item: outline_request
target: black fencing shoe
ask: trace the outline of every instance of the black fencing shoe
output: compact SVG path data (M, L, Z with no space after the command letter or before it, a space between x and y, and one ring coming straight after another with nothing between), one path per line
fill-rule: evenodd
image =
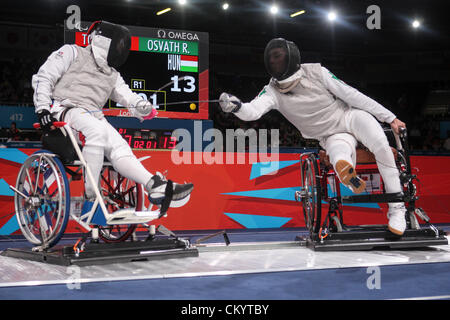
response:
M178 201L184 199L189 196L193 189L193 184L191 183L179 184L166 179L161 173L157 172L150 180L145 187L148 193L148 197L151 203L158 205L163 204L163 201Z

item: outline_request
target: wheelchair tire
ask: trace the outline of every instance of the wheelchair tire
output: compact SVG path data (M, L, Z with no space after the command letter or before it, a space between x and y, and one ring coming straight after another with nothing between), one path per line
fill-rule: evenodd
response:
M31 243L44 249L47 249L55 245L61 238L65 231L70 215L70 188L68 178L61 160L52 152L45 150L39 150L28 157L20 168L16 181L16 188L21 194L16 192L14 198L16 217L20 228L25 238Z
M122 176L111 167L108 166L103 168L101 176L100 189L109 213L114 214L114 211L125 208L134 207L136 211L145 210L145 198L143 185L137 183ZM114 225L112 226L105 226L99 227L99 236L105 243L117 243L127 240L133 233L138 225Z
M301 169L303 173L303 179L302 184L303 188L302 203L304 217L306 226L309 231L311 236L315 233L319 233L321 218L321 190L319 172L317 161L315 155L311 155L304 161Z

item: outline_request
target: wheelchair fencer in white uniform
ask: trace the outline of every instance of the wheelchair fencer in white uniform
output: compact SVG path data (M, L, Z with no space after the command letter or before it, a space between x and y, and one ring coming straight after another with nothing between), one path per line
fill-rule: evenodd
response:
M244 103L238 98L227 93L222 93L219 99L223 112L232 112L243 121L253 121L258 119L270 110L277 110L300 131L303 137L318 140L329 156L330 160L342 183L350 188L357 194L365 190L365 183L355 173L357 140L365 145L375 156L379 170L385 184L386 192L391 193L403 192L394 158L385 133L378 121L388 123L397 134L400 127L406 126L391 112L375 101L340 80L328 70L317 63L311 64L301 64L299 49L293 42L280 38L270 40L265 49L264 58L266 68L271 77L270 81L259 94L250 103ZM405 215L406 211L404 203L389 203L388 218L388 228L393 234L402 235L406 227Z
M85 169L85 201L83 205L83 214L98 215L98 211L103 211L104 217L101 221L104 225L129 224L143 223L154 219L165 213L169 207L179 207L188 202L193 188L193 183L179 184L166 179L160 172L153 174L147 171L115 128L108 123L102 112L102 108L109 98L127 107L131 114L141 121L154 118L157 113L151 104L138 95L132 92L116 69L126 61L131 44L131 35L127 28L104 21L95 21L88 30L90 45L83 47L75 45L65 45L51 54L32 79L34 94L33 98L40 125L43 132L43 141L55 134L55 130L61 130L70 142L65 148L74 147L80 162ZM55 180L60 188L66 179L64 172L64 165L52 153L40 151L23 165L28 168L20 171L16 186L16 214L30 208L41 212L33 218L24 214L18 218L22 230L29 240L38 245L45 240L56 242L47 235L37 235L44 230L23 230L23 226L32 224L29 220L38 221L42 225L50 221L45 212L38 203L48 200L47 207L51 209L56 203L52 197L44 194L49 189L45 187L50 181L38 182L48 170L56 175ZM145 211L142 207L118 210L113 214L109 214L98 187L101 174L104 169L104 157L109 160L111 169L128 181L140 186L147 192L150 203L159 206L159 214ZM59 201L66 202L63 206L69 206L70 194L62 187ZM53 227L46 226L51 229L66 228L59 225L65 221L63 214ZM62 129L56 129L54 124L57 120L67 123ZM35 167L37 177L31 177L29 169ZM83 150L78 147L79 137L83 137ZM53 229L52 234L61 235ZM39 178L39 171L44 174Z

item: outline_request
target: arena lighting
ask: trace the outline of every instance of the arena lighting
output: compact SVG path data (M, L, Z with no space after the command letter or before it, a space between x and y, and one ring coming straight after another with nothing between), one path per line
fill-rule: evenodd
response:
M274 5L273 4L270 8L270 13L274 15L278 13L279 9L278 6Z
M337 17L337 14L333 11L331 12L329 12L327 18L328 16L328 20L331 21L335 21Z
M161 10L156 13L156 15L161 15L167 12L171 11L171 8L168 8Z
M292 18L305 13L305 10L300 10L302 11L298 11L296 12L291 14L290 17Z
M223 10L227 10L229 8L229 4L227 3L223 3L222 8Z
M178 0L178 3L181 5L185 5L187 2L187 0Z
M412 23L412 27L416 29L420 27L420 22L418 20L414 20Z

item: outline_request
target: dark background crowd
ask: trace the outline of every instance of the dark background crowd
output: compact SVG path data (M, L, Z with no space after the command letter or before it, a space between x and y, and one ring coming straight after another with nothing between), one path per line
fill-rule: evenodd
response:
M338 77L388 108L407 124L410 144L413 150L441 152L450 151L450 48L448 19L440 12L444 1L398 1L395 5L388 1L379 1L382 11L382 29L369 31L365 25L367 15L365 9L370 2L346 0L340 3L343 11L347 10L346 21L330 27L326 22L320 22L319 7L328 8L331 2L311 0L301 2L308 12L300 23L285 19L261 18L261 13L248 12L246 16L226 16L222 13L214 18L208 18L198 10L190 16L187 9L181 17L174 18L154 16L157 5L151 6L137 0L132 2L120 1L63 1L50 4L44 1L28 2L23 0L23 7L17 2L7 1L0 16L0 106L26 106L33 107L31 78L49 54L63 44L63 21L69 15L64 11L69 4L78 4L82 10L83 20L90 21L97 19L100 15L106 20L131 25L202 31L209 33L210 99L217 99L222 91L236 95L244 102L251 101L270 80L264 69L263 56L264 46L271 38L281 36L298 43L303 63L320 62ZM222 113L216 103L210 103L210 117L216 129L279 129L280 146L296 148L316 146L317 142L304 139L296 128L292 125L277 111L270 111L258 121L245 122L230 114ZM427 18L423 29L413 30L404 17L411 17L418 12ZM18 133L13 134L10 128L1 128L1 134L4 139L28 139ZM292 5L295 1L285 1L286 5ZM408 4L408 11L399 3ZM122 9L128 5L128 12Z

